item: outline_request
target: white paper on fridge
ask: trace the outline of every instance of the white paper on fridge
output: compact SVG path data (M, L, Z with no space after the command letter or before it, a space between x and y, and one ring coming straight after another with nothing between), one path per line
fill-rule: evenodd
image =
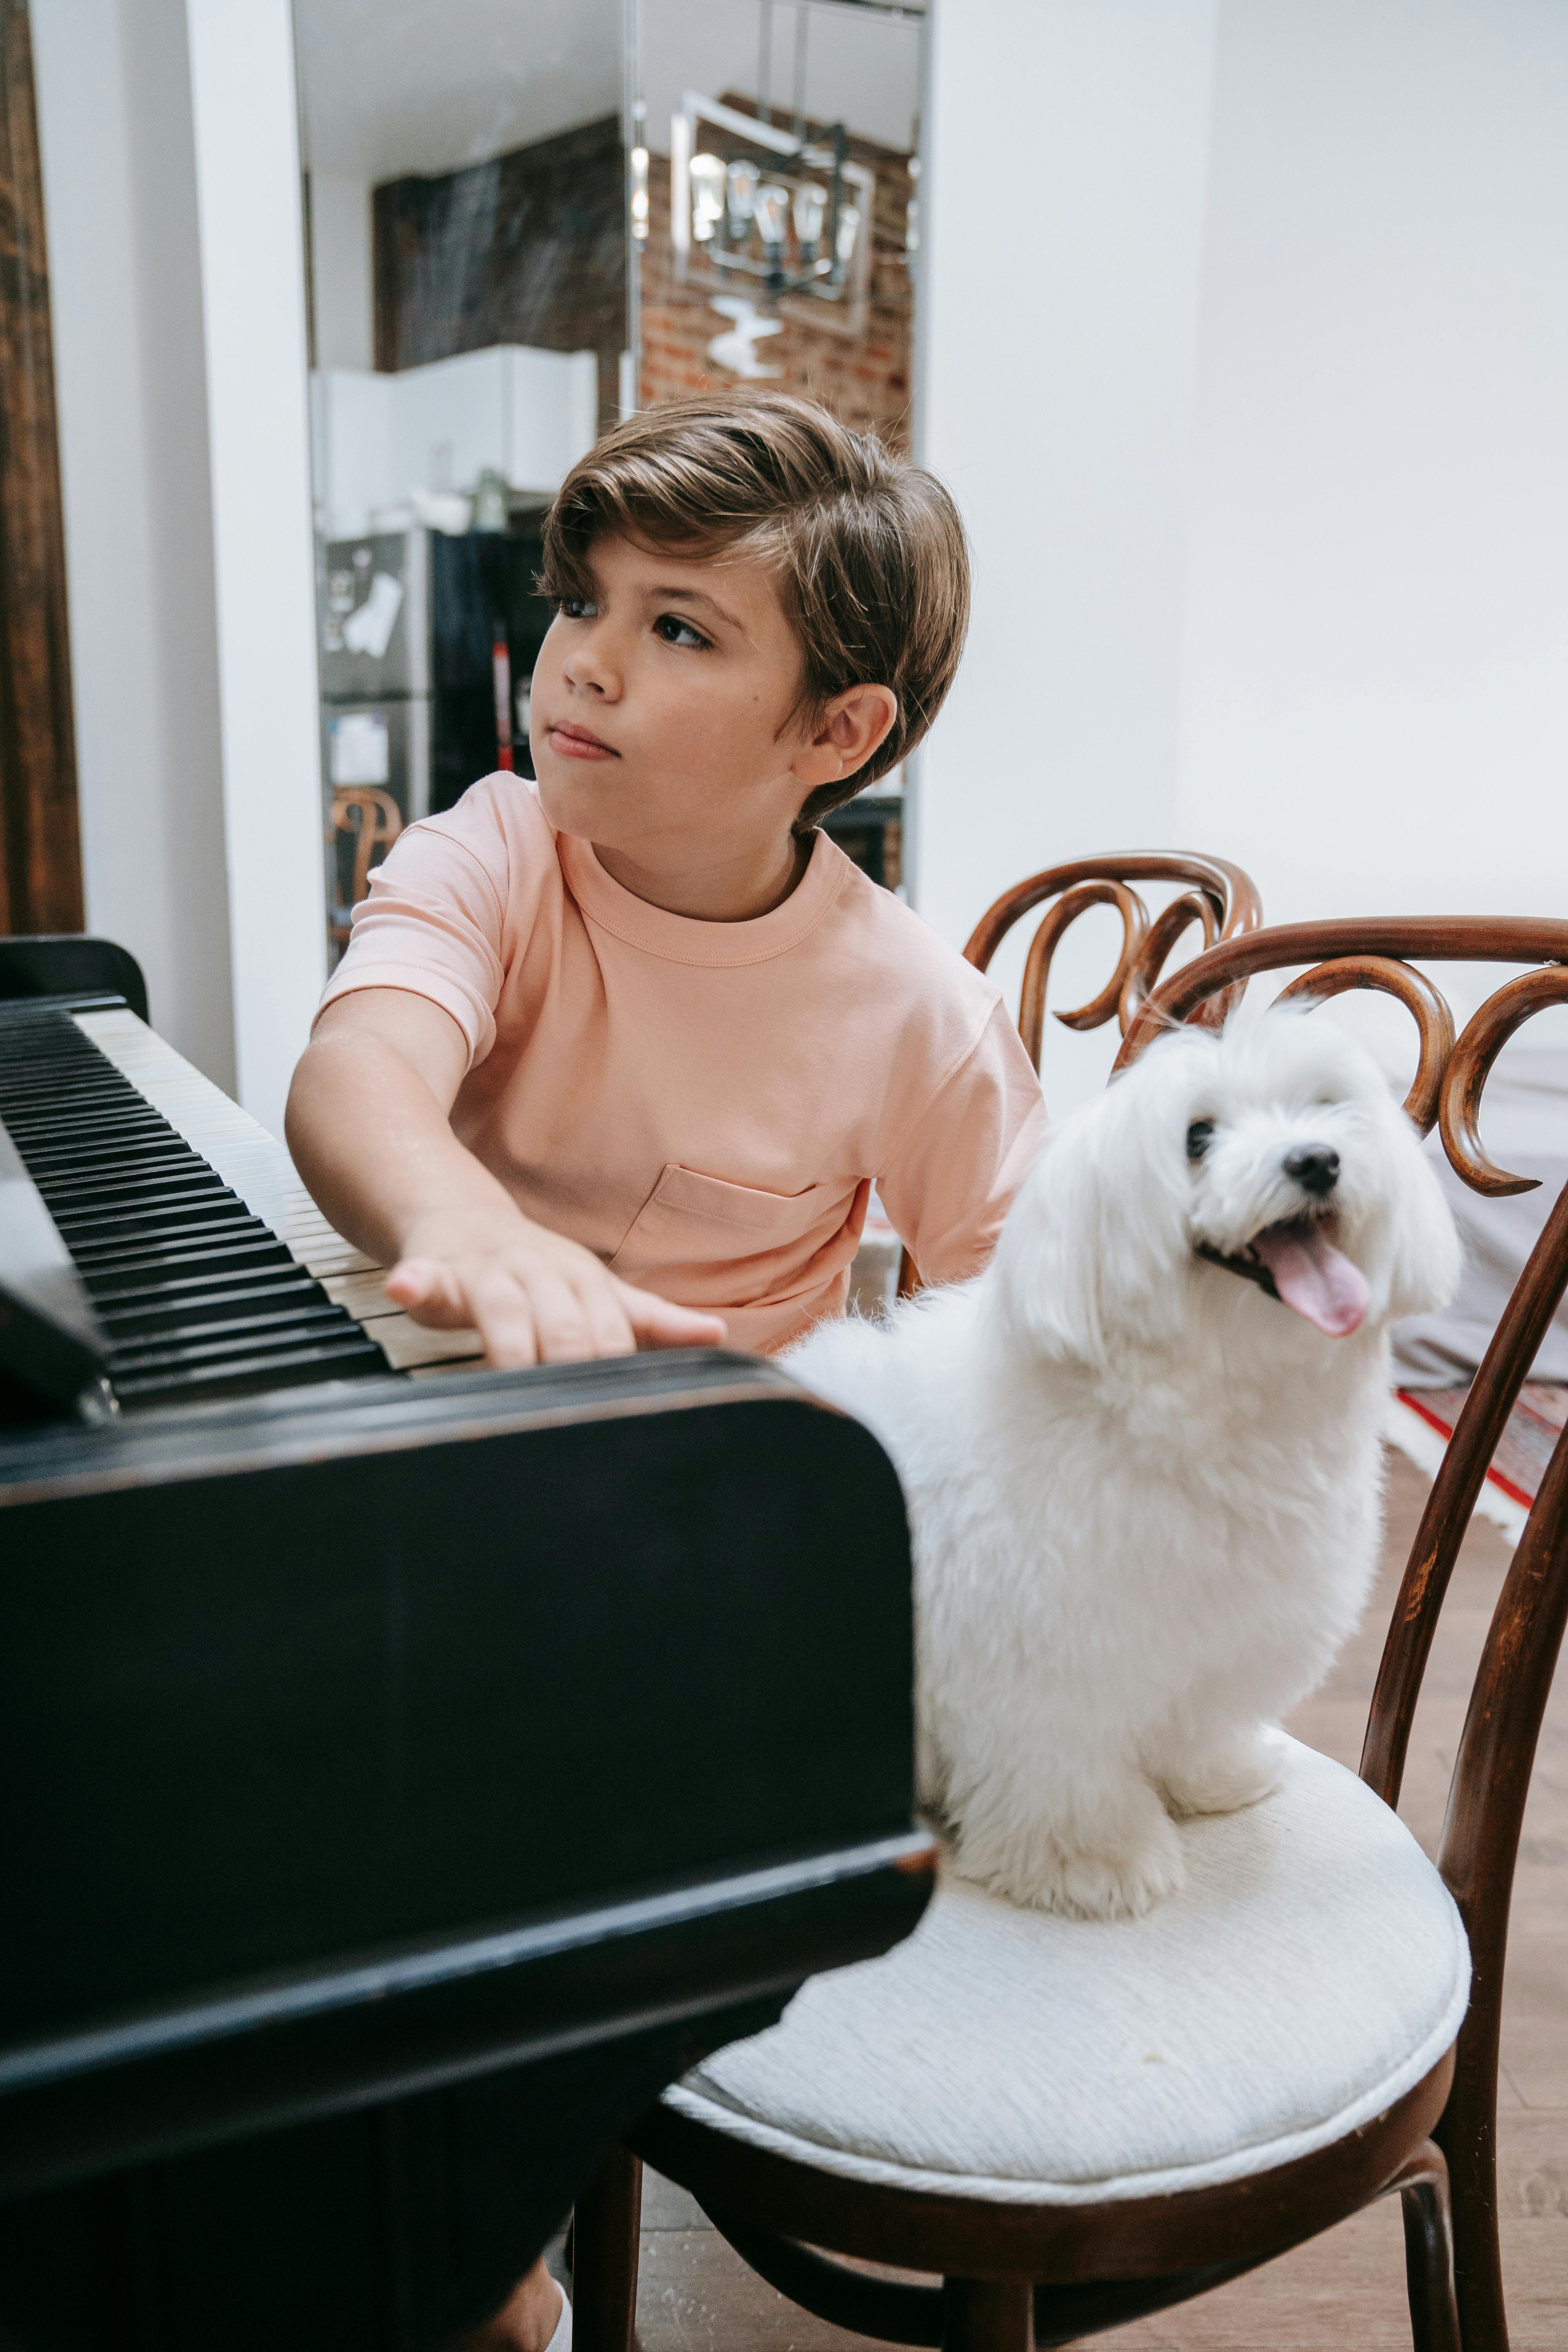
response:
M389 738L386 719L378 712L348 712L331 719L329 733L330 782L333 785L385 785L389 779Z
M373 578L370 593L364 604L350 614L342 623L342 641L349 649L378 660L384 656L403 599L402 583L389 573L378 572Z

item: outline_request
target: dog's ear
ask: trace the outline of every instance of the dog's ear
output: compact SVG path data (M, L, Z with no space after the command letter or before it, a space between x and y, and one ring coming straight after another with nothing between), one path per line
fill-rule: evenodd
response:
M1438 1310L1451 1302L1458 1285L1462 1254L1459 1234L1436 1169L1401 1110L1392 1112L1402 1130L1396 1160L1401 1177L1388 1204L1391 1232L1388 1315L1393 1319Z
M1004 1310L1024 1344L1055 1359L1079 1360L1103 1370L1121 1347L1173 1336L1182 1318L1190 1248L1185 1222L1190 1189L1184 1148L1188 1076L1174 1067L1168 1047L1158 1044L1134 1069L1065 1123L1046 1148L1012 1207L999 1242L995 1264Z

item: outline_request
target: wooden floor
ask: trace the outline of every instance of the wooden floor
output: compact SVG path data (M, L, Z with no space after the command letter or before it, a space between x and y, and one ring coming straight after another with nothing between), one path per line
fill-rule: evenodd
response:
M1538 1758L1515 1896L1505 2003L1500 2122L1503 2252L1514 2352L1562 2352L1568 2344L1568 1674L1560 1678ZM1375 2352L1409 2346L1397 2200L1374 2209L1271 2266L1200 2302L1096 2339L1110 2352ZM684 2193L649 2175L646 2188L637 2329L642 2352L849 2352L865 2344L792 2306L743 2267ZM1429 1852L1436 1839L1475 1656L1510 1555L1494 1528L1476 1519L1460 1557L1417 1720L1402 1811ZM1378 1602L1331 1685L1291 1726L1299 1736L1353 1767L1393 1591L1424 1499L1425 1481L1401 1456L1393 1455L1388 1568Z

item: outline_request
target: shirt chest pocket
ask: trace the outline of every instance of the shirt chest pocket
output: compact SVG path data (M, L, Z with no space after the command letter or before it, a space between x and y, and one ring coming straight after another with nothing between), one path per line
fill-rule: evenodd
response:
M713 1269L726 1296L722 1272L742 1259L793 1260L809 1255L840 1228L849 1215L856 1197L840 1184L820 1183L791 1195L736 1184L669 1162L608 1264L612 1271L637 1284L662 1270Z

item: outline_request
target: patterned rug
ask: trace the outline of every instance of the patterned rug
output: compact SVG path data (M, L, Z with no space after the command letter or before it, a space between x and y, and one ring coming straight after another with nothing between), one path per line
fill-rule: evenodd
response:
M1568 1385L1527 1383L1523 1388L1493 1458L1487 1476L1503 1494L1527 1509L1534 1499L1548 1462L1568 1416ZM1447 1440L1451 1435L1468 1391L1466 1386L1443 1389L1397 1391L1399 1401Z

